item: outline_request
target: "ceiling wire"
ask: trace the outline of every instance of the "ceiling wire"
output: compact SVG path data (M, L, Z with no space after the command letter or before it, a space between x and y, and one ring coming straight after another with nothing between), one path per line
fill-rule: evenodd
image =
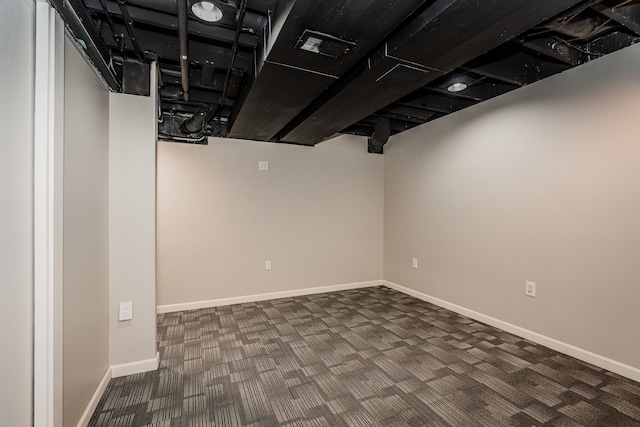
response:
M215 115L219 117L222 111L222 109L226 100L230 78L237 53L238 47L239 38L242 31L242 27L247 7L248 0L242 0L239 16L233 43L232 50L229 67L226 74L225 81L221 98L221 102L218 110Z

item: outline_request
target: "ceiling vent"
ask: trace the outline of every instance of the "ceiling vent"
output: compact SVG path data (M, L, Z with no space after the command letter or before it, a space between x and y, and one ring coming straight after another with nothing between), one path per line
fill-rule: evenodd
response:
M344 40L333 36L310 30L305 30L303 34L297 42L296 49L326 56L337 58L345 54L351 50L356 46L356 43Z

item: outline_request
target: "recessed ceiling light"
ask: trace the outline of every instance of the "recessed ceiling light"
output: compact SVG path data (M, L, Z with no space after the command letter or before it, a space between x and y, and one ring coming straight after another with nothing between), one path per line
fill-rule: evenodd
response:
M457 82L455 83L454 83L447 88L448 91L453 93L462 91L466 89L467 89L468 85L465 83L461 82Z
M208 1L198 1L192 4L192 11L195 16L204 21L209 22L216 22L220 21L223 17L223 11L212 2Z

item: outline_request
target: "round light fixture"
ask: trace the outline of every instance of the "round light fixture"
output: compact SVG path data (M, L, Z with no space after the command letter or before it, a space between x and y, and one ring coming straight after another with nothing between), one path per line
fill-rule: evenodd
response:
M453 93L462 91L466 89L467 89L468 85L465 83L461 82L457 82L455 83L454 83L447 88L448 91Z
M196 17L204 21L209 22L218 22L223 18L223 14L222 10L218 7L211 1L198 1L193 4L191 10Z

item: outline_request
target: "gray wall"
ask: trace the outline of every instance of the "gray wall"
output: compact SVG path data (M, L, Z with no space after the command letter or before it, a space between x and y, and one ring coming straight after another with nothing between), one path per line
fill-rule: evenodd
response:
M0 343L0 423L7 426L24 427L32 425L32 381L33 323L32 314L33 294L33 243L33 124L34 35L35 3L31 0L0 1L0 91L8 102L0 103L0 128L2 132L0 147L0 323Z
M367 154L365 138L343 136L312 148L238 140L210 138L208 146L168 143L159 143L158 159L158 304L165 305L259 294L382 279L383 156ZM269 171L258 171L258 161L269 161ZM265 260L272 260L272 271L265 270Z
M109 267L108 170L109 142L108 135L109 93L78 52L72 43L65 39L64 168L64 269L63 408L64 426L76 426L109 365Z
M396 137L385 148L385 276L387 280L640 369L640 342L637 338L637 327L640 323L640 271L638 267L638 243L640 239L640 119L640 46L632 47L496 99L417 128ZM537 299L524 296L525 280L537 282ZM419 258L419 269L411 268L411 257Z

